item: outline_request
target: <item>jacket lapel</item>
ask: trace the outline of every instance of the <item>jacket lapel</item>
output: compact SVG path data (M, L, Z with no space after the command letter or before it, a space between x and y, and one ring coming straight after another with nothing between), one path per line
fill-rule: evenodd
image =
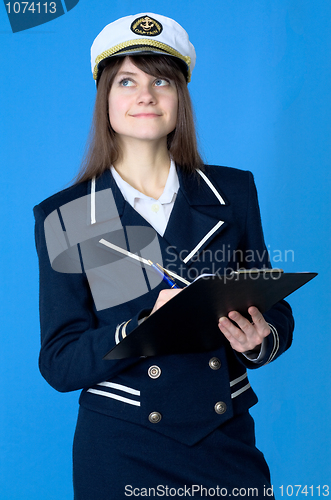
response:
M179 259L185 264L189 266L194 262L194 257L198 252L203 250L228 224L221 218L227 210L228 203L218 189L217 192L223 200L223 205L220 200L203 178L198 175L185 176L178 168L178 174L180 183L180 187L164 236L166 241L178 255Z
M91 219L90 213L95 212L95 223L100 223L116 216L120 218L122 226L146 226L151 227L149 223L135 210L131 206L124 198L111 173L110 169L107 169L96 181L95 188L96 194L94 203L92 197L88 199L88 203L87 207L88 211L88 220ZM106 199L108 196L112 200L107 203L104 202L104 197L99 195L108 190L107 192ZM109 209L106 208L110 206L114 207L111 214ZM91 186L88 191L91 192ZM93 210L93 202L95 206Z
M206 247L218 235L228 226L223 217L229 209L229 203L213 182L209 185L199 174L193 175L186 175L178 168L178 174L180 186L164 236L159 238L163 253L170 245L172 250L183 264L190 266L194 261L194 257ZM115 202L122 226L144 226L151 227L149 223L125 201L109 169L96 181L96 192L110 188ZM96 206L96 220L100 223L100 215Z

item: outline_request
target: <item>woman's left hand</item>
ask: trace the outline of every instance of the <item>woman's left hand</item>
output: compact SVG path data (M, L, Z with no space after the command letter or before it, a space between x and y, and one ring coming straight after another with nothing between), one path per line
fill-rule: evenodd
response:
M218 324L219 328L228 340L234 350L241 353L252 350L261 344L264 338L270 334L270 328L260 311L255 307L249 307L248 312L252 319L252 323L236 311L229 312L228 317L221 317ZM232 323L228 318L235 322L237 326Z

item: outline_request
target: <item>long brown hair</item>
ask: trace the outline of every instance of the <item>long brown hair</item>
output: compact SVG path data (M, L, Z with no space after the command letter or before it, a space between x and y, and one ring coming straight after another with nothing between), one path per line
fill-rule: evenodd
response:
M129 58L139 69L152 76L170 78L176 85L178 96L178 111L176 129L168 135L167 142L168 152L180 169L188 173L192 173L203 166L203 162L198 151L191 100L180 60L169 56L159 55L140 55ZM75 184L99 176L119 158L121 153L117 136L110 124L108 113L108 101L109 93L115 77L123 62L123 57L111 57L103 70L98 84L92 125L85 155L80 169L75 179Z

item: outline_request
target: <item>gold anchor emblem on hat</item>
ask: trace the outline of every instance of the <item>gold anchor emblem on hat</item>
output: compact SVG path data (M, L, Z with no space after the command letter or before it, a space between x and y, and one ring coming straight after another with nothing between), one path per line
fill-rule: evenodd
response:
M149 31L154 25L154 24L148 16L147 16L142 20L146 23L141 22L141 26L144 30Z
M159 35L162 32L163 28L161 23L155 19L150 17L146 15L147 16L137 18L133 21L130 28L132 32L136 34L136 35L152 37Z

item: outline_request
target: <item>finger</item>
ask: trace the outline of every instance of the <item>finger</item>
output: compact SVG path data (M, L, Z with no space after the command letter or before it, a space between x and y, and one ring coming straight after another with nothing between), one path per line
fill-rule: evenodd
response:
M246 348L244 340L245 335L241 330L237 329L237 331L232 330L232 332L224 326L225 322L225 320L228 321L227 318L220 318L219 325L218 323L219 328L225 337L229 342L232 348L238 352L245 352Z
M224 317L220 318L219 323L219 328L230 343L232 348L239 352L243 352L254 349L262 343L264 336L258 332L256 326L251 324L247 319L235 311L232 311L229 315L233 321L236 317L237 323L243 328L239 328L232 323L228 318Z
M167 301L171 299L171 298L179 293L182 289L164 289L160 291L159 296L163 300Z
M152 310L151 313L152 314L161 307L172 298L179 293L182 289L163 289L165 290L161 290L156 301Z
M270 328L269 326L259 309L254 306L253 306L248 309L248 313L250 314L254 324L257 330L258 334L262 336L262 338L266 337L270 332Z
M236 323L240 329L246 333L247 335L254 334L255 330L255 329L251 322L246 318L236 311L230 311L228 315L230 319Z
M225 336L225 337L230 341L231 345L234 340L236 343L243 344L247 341L247 334L231 322L228 318L224 317L223 317L219 319L219 327L222 332Z
M253 321L256 325L264 321L264 318L262 314L257 307L253 306L252 306L248 308L248 312L252 318Z
M262 343L263 339L270 334L270 328L260 311L254 306L251 306L248 311L253 321L252 323L236 311L231 311L228 316L239 325L238 326L245 332L250 343L254 343L254 341L256 345Z

